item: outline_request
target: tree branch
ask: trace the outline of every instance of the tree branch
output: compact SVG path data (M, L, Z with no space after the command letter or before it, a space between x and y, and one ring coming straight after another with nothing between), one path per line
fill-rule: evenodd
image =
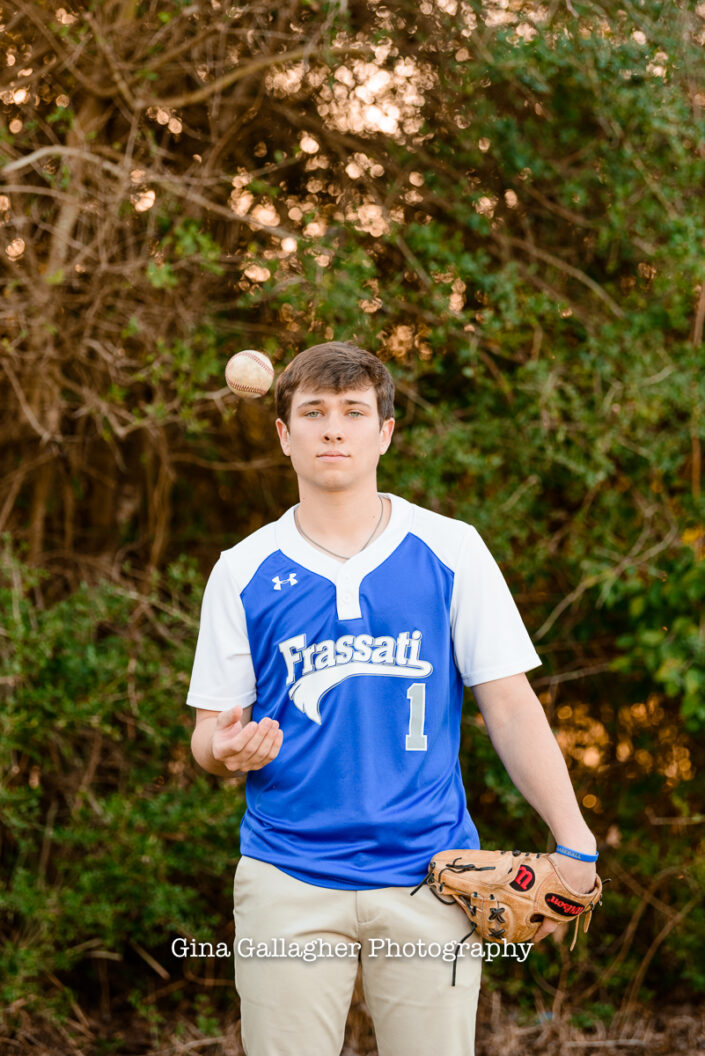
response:
M494 237L498 242L524 249L531 255L549 264L583 284L593 292L599 299L603 301L617 318L624 318L624 312L619 306L600 285L579 269L574 267L557 257L523 239L494 232Z
M165 108L183 108L205 100L247 77L274 66L320 56L340 57L354 55L367 58L373 51L372 47L365 48L358 44L347 47L327 49L311 53L308 45L288 52L267 55L253 60L243 67L238 66L213 82L191 92L165 99L155 97L140 100L140 107L157 106Z

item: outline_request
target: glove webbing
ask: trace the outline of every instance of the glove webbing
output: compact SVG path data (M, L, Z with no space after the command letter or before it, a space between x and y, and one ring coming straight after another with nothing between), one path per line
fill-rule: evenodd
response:
M429 885L432 894L440 901L444 904L450 905L455 904L455 900L453 898L445 899L440 897L433 887L430 887L430 883L432 879L433 873L432 867L429 867L427 874L424 878L410 893L411 896L415 895L424 885Z

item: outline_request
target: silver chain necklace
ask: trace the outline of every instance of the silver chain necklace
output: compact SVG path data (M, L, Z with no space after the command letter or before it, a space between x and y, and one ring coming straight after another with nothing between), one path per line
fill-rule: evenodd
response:
M297 529L304 538L318 548L331 555L342 560L347 560L354 555L341 555L329 549L311 538L303 529L300 524L297 514L298 506L294 510L294 518ZM362 552L371 542L378 530L382 521L384 513L384 503L381 496L378 494L381 508L378 520L371 534L367 540L357 553Z

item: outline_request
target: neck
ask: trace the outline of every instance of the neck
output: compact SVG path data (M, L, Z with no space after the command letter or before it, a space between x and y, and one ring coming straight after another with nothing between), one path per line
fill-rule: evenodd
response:
M300 487L300 504L297 510L297 518L300 526L311 539L325 548L345 557L353 556L363 547L376 527L375 538L384 528L388 520L390 503L386 499L382 504L375 486L362 492L310 492L304 487Z

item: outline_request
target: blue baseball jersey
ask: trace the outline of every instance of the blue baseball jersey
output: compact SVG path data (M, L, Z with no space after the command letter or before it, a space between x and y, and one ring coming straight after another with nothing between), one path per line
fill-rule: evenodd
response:
M283 745L275 760L246 776L246 809L241 828L241 853L270 863L295 877L320 886L347 889L414 885L424 877L430 858L440 847L479 847L478 833L468 811L458 758L463 687L527 671L540 663L499 568L475 529L390 495L392 514L385 531L365 550L343 563L319 551L297 532L292 509L221 555L206 586L188 704L206 710L253 705L253 720L268 716L280 723Z

